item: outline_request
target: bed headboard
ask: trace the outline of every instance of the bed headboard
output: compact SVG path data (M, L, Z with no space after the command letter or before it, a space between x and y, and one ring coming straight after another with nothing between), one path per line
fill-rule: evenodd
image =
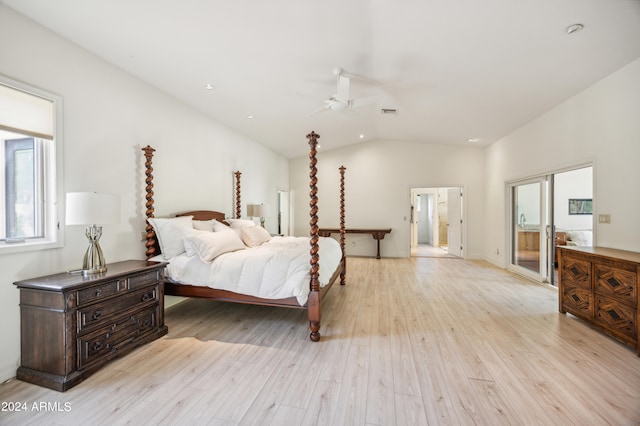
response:
M189 211L176 214L177 217L182 216L193 216L193 220L200 220L204 221L214 219L220 222L225 222L225 214L221 212L204 210L198 210L196 211Z

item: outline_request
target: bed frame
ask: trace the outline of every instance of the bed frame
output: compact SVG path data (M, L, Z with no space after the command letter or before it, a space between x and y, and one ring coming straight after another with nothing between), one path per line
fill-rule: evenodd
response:
M321 302L325 294L339 278L341 286L345 284L346 270L345 241L344 181L345 167L340 167L340 245L342 253L341 262L328 283L321 289L319 281L319 237L317 197L317 148L319 135L312 131L307 137L310 148L310 256L310 292L306 306L300 306L295 297L283 299L265 299L223 290L214 289L207 287L178 284L165 281L165 294L177 296L203 298L215 300L249 304L306 309L308 313L310 336L310 340L316 342L320 340ZM155 149L149 146L143 148L145 159L145 167L146 215L147 219L154 217L154 209L153 172L152 161ZM146 231L146 254L147 260L161 253L153 228L147 220ZM195 220L206 220L215 219L219 221L225 221L225 214L221 212L204 210L181 212L177 216L193 215ZM235 209L236 218L241 218L241 208L240 171L235 171Z

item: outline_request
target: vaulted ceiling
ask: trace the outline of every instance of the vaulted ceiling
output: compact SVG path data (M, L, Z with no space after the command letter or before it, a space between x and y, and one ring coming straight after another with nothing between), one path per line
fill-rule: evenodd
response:
M0 2L231 128L289 158L304 155L309 150L304 136L313 129L321 135L322 150L380 139L442 144L475 144L485 147L640 56L640 0L320 0L223 1L217 0L0 0ZM336 68L348 78L351 107L341 111L327 110L325 100L337 94ZM568 35L567 27L579 23L585 28ZM395 114L382 114L381 109L397 110Z

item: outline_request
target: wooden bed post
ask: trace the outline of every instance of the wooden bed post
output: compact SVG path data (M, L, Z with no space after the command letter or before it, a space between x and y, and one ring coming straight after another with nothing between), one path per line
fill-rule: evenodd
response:
M345 226L345 172L346 168L343 166L339 167L340 173L340 244L342 255L342 259L341 259L343 267L340 276L340 284L345 286L346 268L345 241L345 235L346 233Z
M146 193L145 197L146 201L145 205L146 209L146 225L145 229L146 233L146 255L147 259L154 257L156 254L156 247L157 243L155 237L155 232L152 226L147 219L154 217L154 209L153 174L152 160L155 149L148 145L142 149L146 158L145 165L145 174L146 176L145 181L146 185L145 189Z
M318 192L317 183L317 147L319 135L312 131L311 133L306 136L309 141L310 151L309 157L310 161L310 244L310 291L308 301L308 313L310 332L310 339L314 342L320 341L320 332L319 334L321 316L319 272L319 244L318 209L317 205L318 201L317 192Z
M239 171L234 172L236 180L235 179L236 189L236 205L235 203L236 211L236 218L239 219L241 218L241 185L240 180L241 172Z

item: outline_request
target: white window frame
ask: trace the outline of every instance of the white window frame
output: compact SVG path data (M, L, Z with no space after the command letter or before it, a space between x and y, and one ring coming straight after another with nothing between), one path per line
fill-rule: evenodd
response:
M54 106L53 141L46 140L47 148L43 150L44 188L44 209L43 224L44 236L40 238L26 239L22 241L9 243L0 240L0 254L35 251L61 247L64 245L64 233L59 222L63 212L63 141L63 102L62 97L46 91L0 75L0 84L14 88L52 101ZM4 179L4 164L1 172ZM4 183L2 189L4 198ZM4 221L4 212L2 216Z

